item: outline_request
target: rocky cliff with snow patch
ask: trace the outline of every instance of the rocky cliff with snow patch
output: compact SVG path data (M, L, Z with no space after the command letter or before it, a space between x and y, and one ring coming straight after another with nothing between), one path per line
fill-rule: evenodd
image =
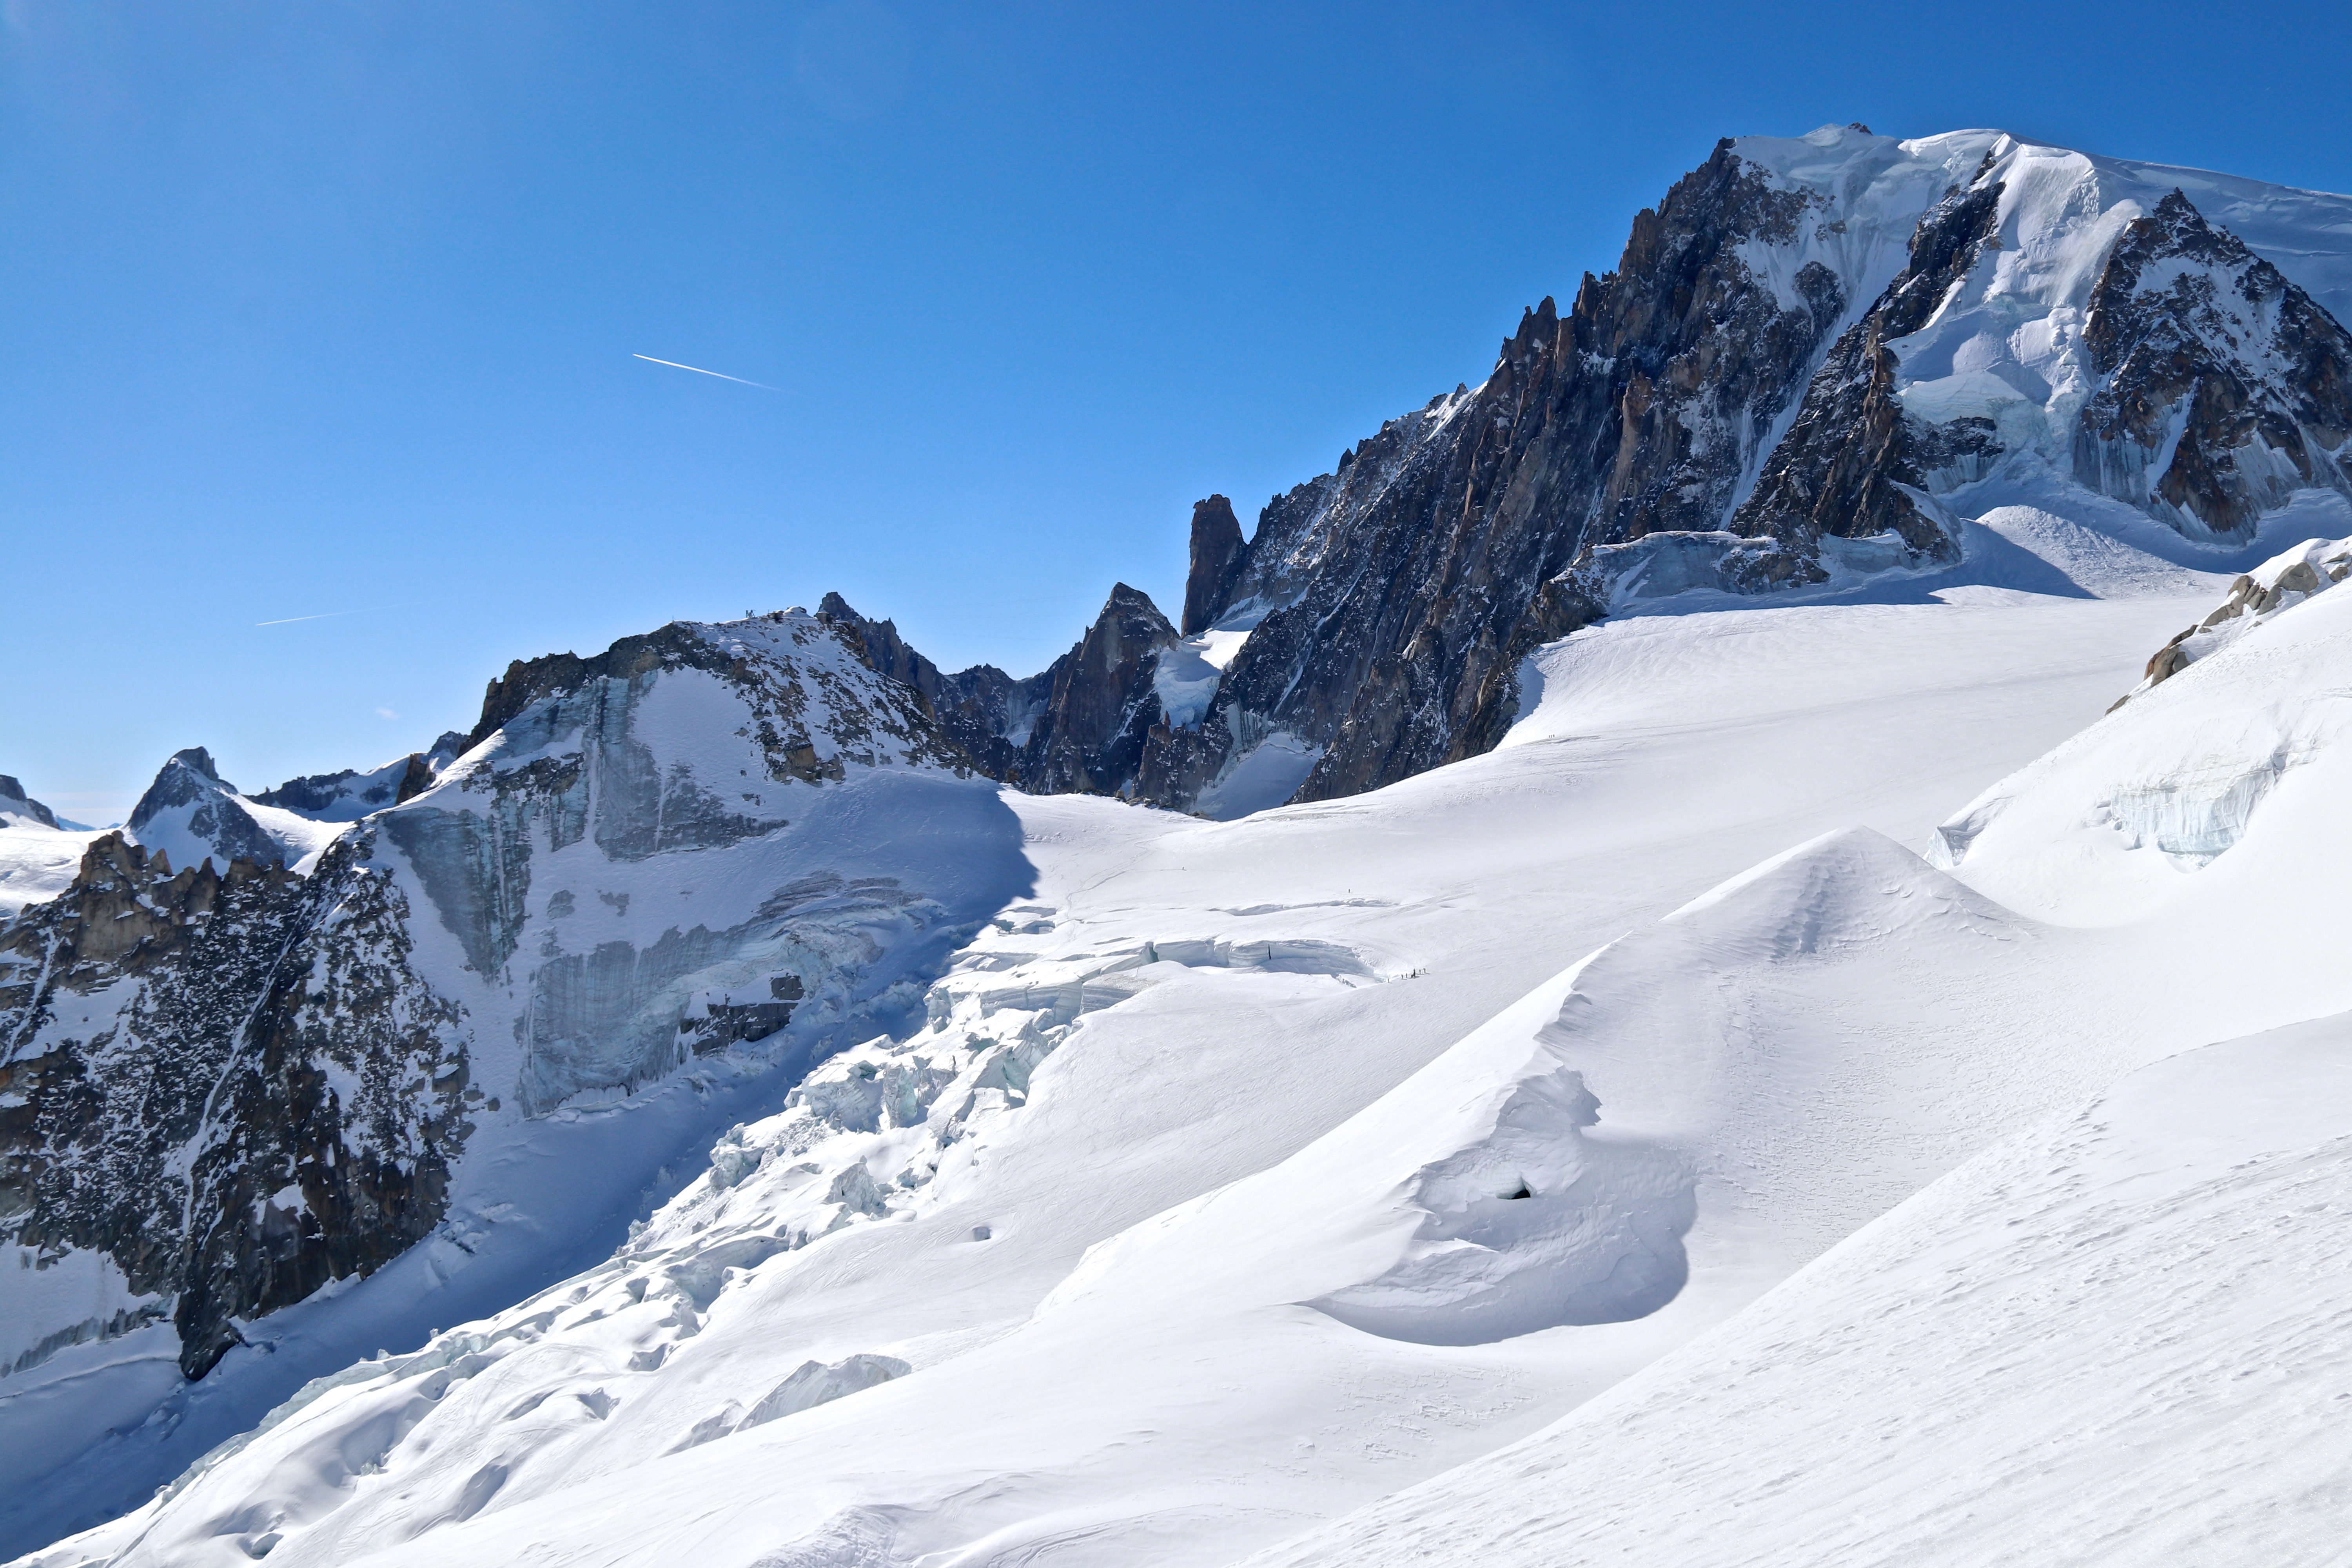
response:
M175 754L121 834L96 838L68 889L0 929L0 1225L20 1264L0 1281L14 1373L167 1325L188 1377L273 1352L278 1313L423 1255L421 1300L482 1253L522 1257L492 1345L461 1334L349 1400L398 1413L485 1373L647 1377L742 1303L741 1273L870 1222L934 1220L1027 1109L1033 1077L1085 1014L1197 966L1317 977L1336 993L1386 976L1335 942L1160 936L1048 961L966 945L1026 885L1021 828L992 784L1161 803L1217 816L1357 793L1492 749L1520 711L1525 657L1572 629L1686 592L1723 604L1949 567L2001 485L2036 475L2195 546L2241 541L2283 500L2346 492L2345 279L2312 212L2352 218L2352 204L2101 160L1978 132L1902 143L1854 129L1726 143L1636 222L1620 268L1527 313L1487 378L1391 422L1243 529L1221 496L1200 503L1180 617L1121 583L1067 655L1025 679L986 666L949 674L834 595L818 613L667 627L598 653L518 662L489 687L477 728L392 763L239 793L200 748ZM1551 1323L1643 1321L1681 1291L1689 1206L1680 1167L1583 1131L1599 1123L1580 1071L1546 1069L1495 1105L1507 1131L1381 1177L1379 1203L1412 1248L1288 1298L1401 1344L1480 1343ZM2234 847L2254 808L2314 748L2301 731L2252 733L2252 763L2183 789L2171 739L2147 770L1992 795L1944 835L1954 864L2046 816L2070 834L2126 829L2122 878L2188 875ZM748 1399L634 1407L623 1420L674 1453L894 1380L910 1363L838 1344L790 1361ZM641 1207L656 1220L559 1296L533 1297L562 1246L507 1202L534 1166L588 1188L600 1223ZM2185 665L2337 579L2333 549L2263 567L2175 650ZM618 1405L600 1384L525 1407L489 1379L449 1406L492 1435L607 1421ZM445 1517L463 1521L524 1477L522 1449L458 1478ZM303 1551L406 1523L406 1497L380 1490ZM761 1081L782 1113L712 1127L729 1079ZM248 1557L278 1547L270 1529L205 1516L202 1534ZM546 1486L568 1476L573 1432L532 1449ZM2179 687L2122 717L2118 733L2188 710ZM710 1163L675 1205L672 1156ZM1217 918L1267 918L1255 885ZM1906 886L1881 857L1864 891ZM611 1131L634 1113L656 1128L633 1142ZM981 1224L949 1245L1008 1241Z
M169 1318L187 1376L202 1376L257 1320L336 1280L367 1274L440 1225L477 1126L544 1116L581 1095L627 1094L714 1058L801 1051L916 1002L904 986L997 900L1007 870L991 860L985 789L908 689L873 674L826 621L782 616L726 626L675 625L586 659L567 655L517 667L493 687L464 760L419 758L240 796L198 749L175 755L122 832L92 843L70 887L0 930L0 1224L26 1267L0 1273L0 1294L22 1285L7 1364L29 1368L61 1347ZM946 844L859 821L908 791L936 816ZM79 1316L33 1288L52 1268L90 1278ZM392 799L353 823L316 820L350 816L379 786Z
M882 624L827 603L861 633L877 668L917 685L982 769L1026 789L1116 794L1215 816L1360 793L1492 748L1517 712L1520 660L1534 647L1612 613L1692 590L1752 595L1951 566L1986 486L2041 475L2124 502L2196 542L2242 542L2263 513L2311 489L2352 495L2352 342L2327 307L2352 303L2345 240L2352 201L2089 156L1979 131L1901 142L1854 126L1793 140L1729 140L1637 219L1617 269L1583 281L1566 314L1548 300L1528 311L1486 379L1389 422L1324 475L1269 501L1246 541L1221 496L1197 507L1181 631L1123 584L1073 655L1024 682L986 667L944 677ZM2184 184L2252 226L2275 262L2194 205Z

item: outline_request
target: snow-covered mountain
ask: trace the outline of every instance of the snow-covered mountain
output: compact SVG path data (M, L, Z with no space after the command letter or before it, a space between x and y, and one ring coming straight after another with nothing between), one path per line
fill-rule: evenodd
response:
M2343 683L2352 676L2352 598L2330 595L2302 602L2007 778L1937 830L1932 853L1979 896L1969 929L2009 948L1969 994L1984 1093L2033 1088L2009 1136L1841 1242L1756 1304L1538 1435L1258 1560L1267 1563L2332 1563L2344 1553L2333 1407L2344 1397L2347 1265L2335 1226L2352 1192L2352 1014L2326 953L2345 932L2333 910L2352 861L2334 824L2352 778ZM1890 870L1823 884L1881 900L1899 887Z
M25 905L56 896L69 883L88 830L61 821L47 805L30 798L24 785L12 776L0 775L0 916L10 915Z
M1201 503L1181 628L1123 585L1068 664L1102 689L1057 735L1089 750L1088 787L1227 817L1284 801L1344 797L1494 747L1519 711L1519 661L1532 648L1635 601L1701 588L1750 594L1951 563L1966 518L2055 486L2105 495L2192 540L2243 543L2260 515L2313 489L2352 495L2352 346L2336 317L2352 314L2352 200L2069 152L1986 131L1899 142L1856 127L1728 142L1637 220L1618 270L1583 282L1565 316L1549 300L1528 311L1483 384L1434 398L1343 454L1338 468L1269 501L1246 542L1223 497ZM983 668L943 678L966 724L1035 752L1041 689ZM990 761L985 738L972 752L994 775L1030 788L1068 786L1028 755Z
M461 1288L465 1316L602 1237L492 1233L524 1188L558 1181L597 1225L625 1217L681 1149L706 1146L738 1086L794 1073L830 1047L916 1007L923 976L1022 884L1008 814L940 739L908 692L865 668L832 626L787 616L721 628L676 626L596 657L521 666L492 690L503 717L425 789L355 823L334 823L235 794L199 750L174 756L121 833L90 840L70 888L0 931L0 1026L7 1039L0 1165L19 1269L1 1274L12 1381L42 1375L80 1385L67 1437L104 1443L120 1409L160 1392L142 1361L167 1348L182 1376L202 1379L269 1313L367 1276L432 1235L449 1256L421 1266L438 1278L474 1265L499 1282ZM620 1140L589 1130L598 1106L659 1085L674 1102ZM220 1415L189 1415L199 1448L259 1412ZM112 1507L152 1488L124 1469ZM57 1453L48 1428L16 1472Z
M936 1564L1640 1561L1969 1563L2057 1542L2039 1561L2330 1561L2329 1488L2308 1465L2333 1363L2326 1213L2344 1178L2339 798L2352 522L2343 310L2352 303L2352 201L1962 132L1903 143L1854 128L1727 143L1637 223L1621 269L1529 314L1487 381L1402 417L1243 529L1223 497L1201 503L1180 619L1123 584L1072 652L1036 677L945 671L844 602L517 664L490 684L478 726L391 763L241 795L198 749L173 757L121 834L70 834L0 798L21 905L0 935L0 1211L20 1266L0 1271L0 1539L38 1563Z

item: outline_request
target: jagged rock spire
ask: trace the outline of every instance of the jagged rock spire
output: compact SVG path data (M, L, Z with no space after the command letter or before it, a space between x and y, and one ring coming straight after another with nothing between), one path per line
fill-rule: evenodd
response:
M1225 608L1230 589L1246 548L1241 527L1228 499L1219 493L1195 503L1192 521L1190 567L1181 626L1181 635L1189 637L1207 628Z

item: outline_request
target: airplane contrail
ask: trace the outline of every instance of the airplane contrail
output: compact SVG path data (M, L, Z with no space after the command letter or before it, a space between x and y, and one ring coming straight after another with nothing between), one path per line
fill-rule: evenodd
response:
M651 363L678 368L767 390L784 392L784 389L709 370L636 353L633 353L633 357Z
M355 614L371 613L366 609L355 609L340 612L331 612L270 620L254 624L257 627L296 623L323 618L331 618Z

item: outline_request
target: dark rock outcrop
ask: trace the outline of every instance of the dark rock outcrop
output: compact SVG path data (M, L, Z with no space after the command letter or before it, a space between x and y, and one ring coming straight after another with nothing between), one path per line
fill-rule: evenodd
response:
M2273 616L2352 578L2352 540L2307 543L2283 565L2275 561L2235 579L2224 599L2202 619L2175 635L2147 661L2141 684L2111 705L2110 712L2252 631Z
M915 690L941 730L964 752L973 767L988 776L1011 781L1018 774L1019 748L1004 737L1013 715L1022 710L1030 683L1016 681L993 666L978 666L949 676L904 641L892 620L872 621L861 616L837 593L826 594L817 614L845 628L868 668Z
M425 753L412 753L405 761L398 782L394 789L393 804L401 804L420 795L432 786L436 772Z
M49 827L58 827L59 824L53 812L46 805L30 798L18 779L9 775L0 775L0 814L21 815Z
M1995 181L1949 194L1923 218L1911 243L1909 263L1860 321L1841 336L1810 385L1795 421L1760 473L1755 490L1730 519L1729 532L1772 541L1772 547L1739 561L1740 586L1761 587L1823 580L1819 553L1821 539L1895 534L1914 563L1957 560L1958 552L1945 526L1919 505L1931 471L1988 461L2000 451L1989 419L1965 419L1937 427L1906 414L1897 390L1897 363L1887 343L1918 331L1990 244L1996 247L2001 183Z
M1190 566L1181 625L1181 636L1192 637L1209 627L1219 608L1229 602L1232 581L1242 562L1246 547L1243 531L1226 496L1213 495L1194 504L1191 531Z
M1822 216L1820 197L1779 186L1726 144L1636 222L1618 270L1585 280L1566 317L1548 299L1526 315L1484 385L1435 399L1358 445L1346 466L1270 502L1226 593L1199 608L1209 618L1254 597L1268 610L1229 671L1211 721L1145 764L1146 776L1175 783L1201 777L1203 738L1228 737L1220 769L1276 732L1322 750L1297 799L1346 795L1491 748L1516 713L1517 662L1536 645L1571 630L1595 609L1571 584L1548 588L1588 547L1669 531L1719 530L1760 447L1800 391L1847 303L1837 275L1812 262L1795 274L1796 305L1788 305L1742 256L1750 242L1788 245Z
M1043 705L1023 749L1020 784L1035 793L1131 794L1149 731L1161 718L1153 680L1160 653L1179 639L1177 634L1147 595L1122 583L1116 584L1100 615L1077 645L1037 679L1044 684Z
M39 1257L79 1247L110 1254L152 1315L169 1310L181 1335L183 1372L199 1377L238 1339L236 1324L304 1298L331 1279L371 1271L425 1235L443 1212L449 1163L466 1136L467 1077L455 1006L433 994L410 969L406 903L389 877L362 866L357 842L341 841L309 879L243 858L178 870L115 832L92 842L73 886L0 932L0 1037L11 1045L0 1080L0 1229ZM90 1013L84 1000L115 988L131 993L120 1006Z
M948 675L906 644L892 623L867 621L834 593L821 602L820 614L842 627L868 667L909 687L976 770L1033 793L1134 794L1148 736L1162 716L1153 684L1160 653L1178 640L1178 634L1145 593L1119 583L1077 645L1039 675L1017 680L987 665Z
M2228 231L2212 226L2178 189L2117 238L2094 291L2084 337L2102 382L2080 416L2074 457L2078 481L2152 512L2193 537L2242 538L2252 531L2262 513L2305 487L2352 492L2352 336L2307 294Z

